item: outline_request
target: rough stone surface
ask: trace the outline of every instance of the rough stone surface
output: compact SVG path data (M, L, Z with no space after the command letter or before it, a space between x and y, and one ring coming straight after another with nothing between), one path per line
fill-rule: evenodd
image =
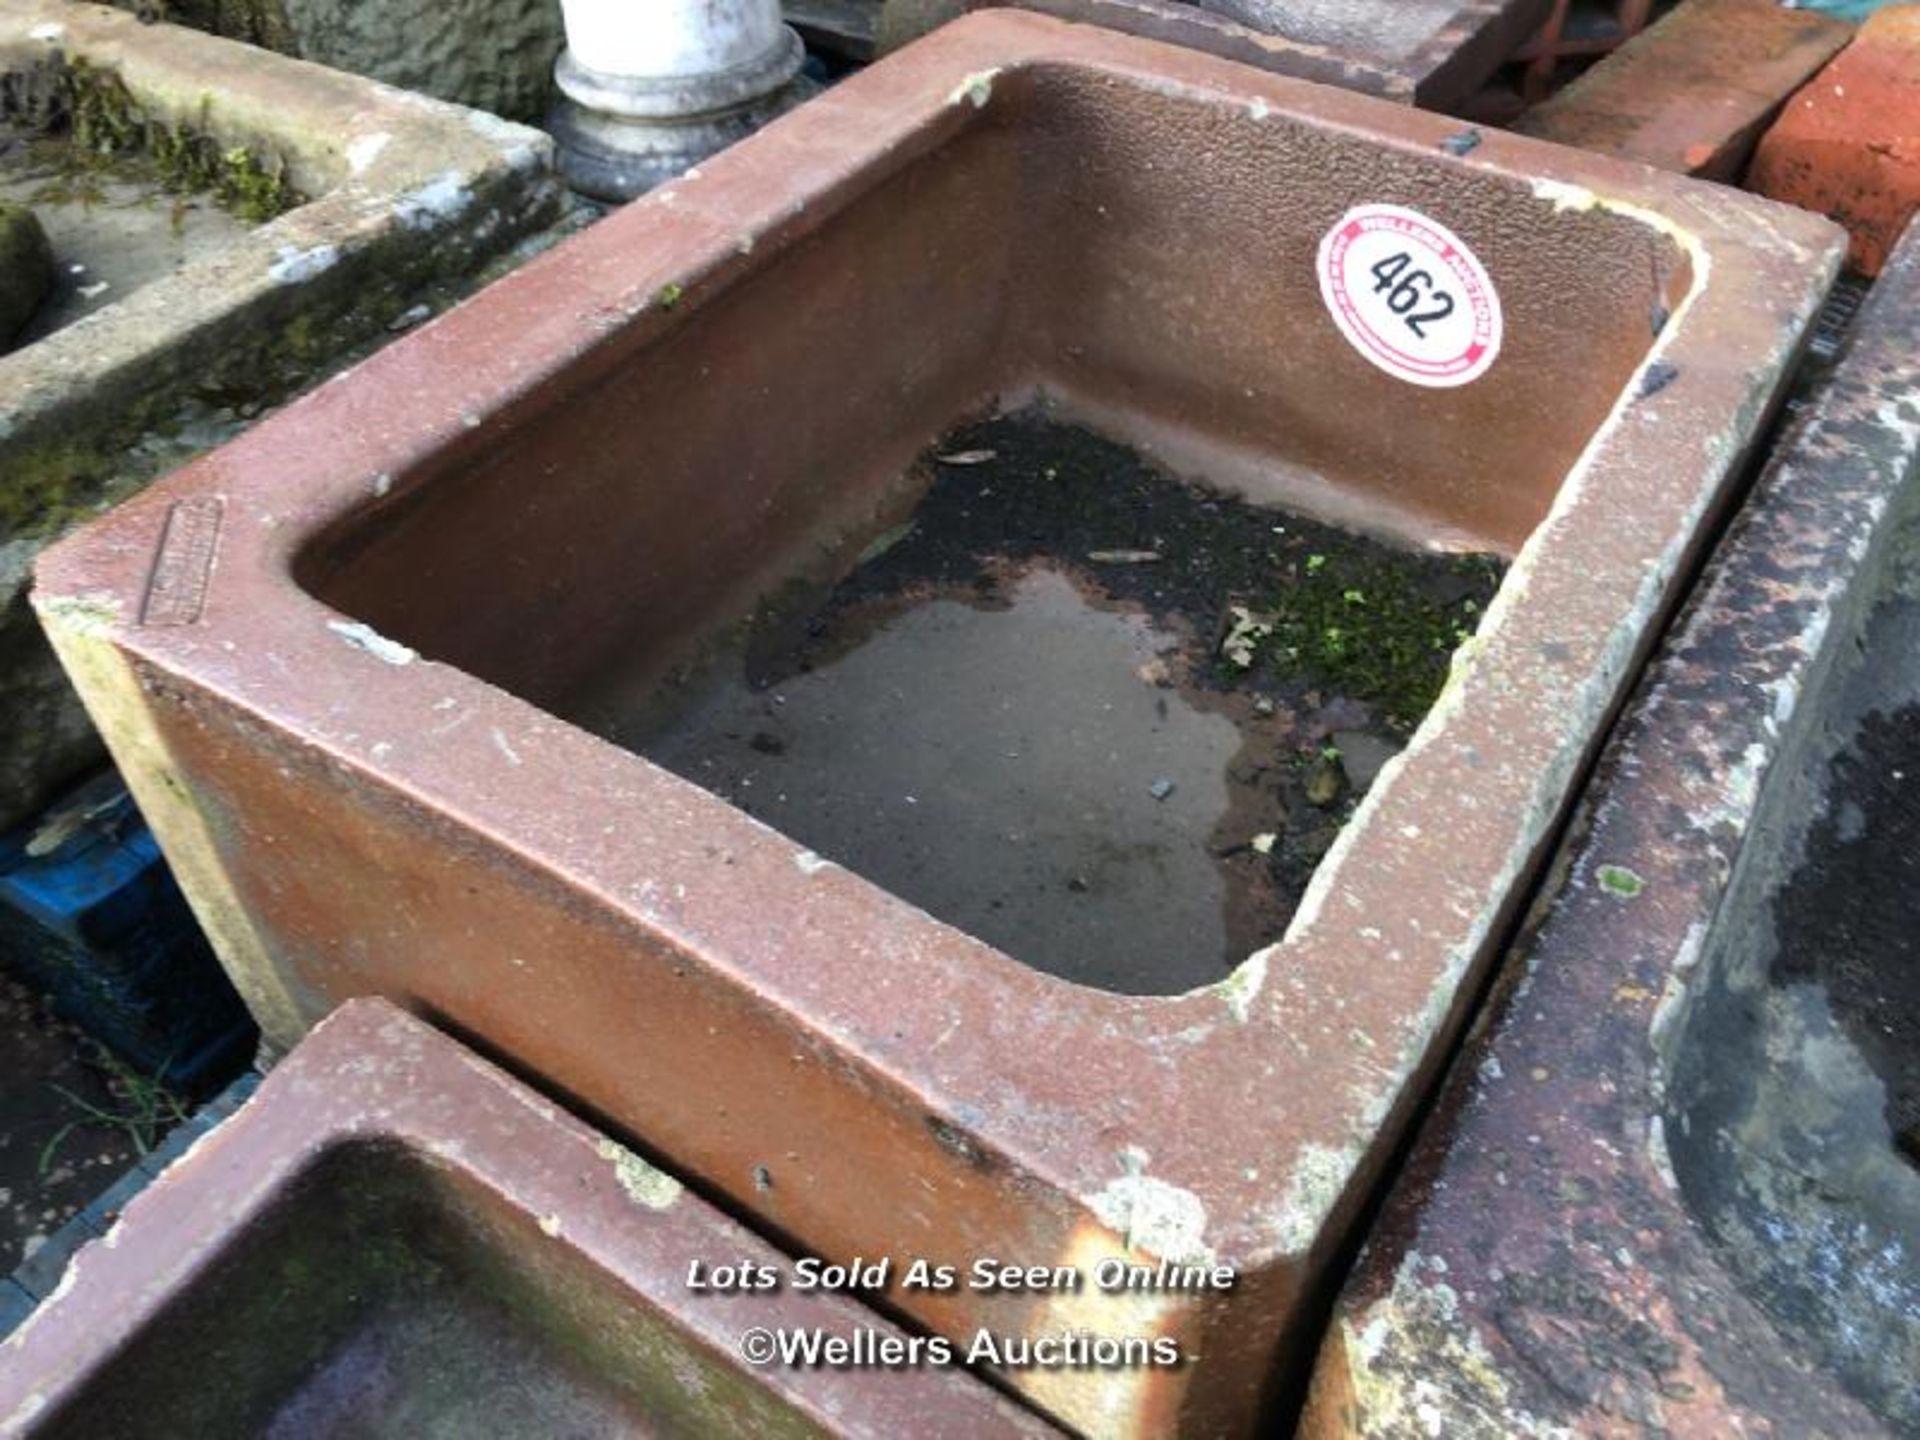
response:
M537 121L551 100L553 63L565 43L559 0L113 0L123 8L159 12L175 22L516 120Z
M1829 757L1851 754L1862 694L1910 739L1920 611L1920 231L1906 241L1717 552L1683 622L1644 680L1599 767L1557 871L1435 1107L1337 1305L1316 1375L1307 1435L1759 1435L1856 1437L1914 1433L1920 1410L1913 1363L1920 1177L1895 1146L1900 1070L1872 1073L1879 1030L1911 1023L1910 979L1887 970L1863 1017L1846 1015L1844 988L1812 985L1826 946L1795 923L1799 875L1844 885L1845 837L1868 838L1844 764L1828 782ZM1878 833L1893 873L1826 901L1913 924L1914 851L1899 848L1898 820ZM1911 812L1899 763L1872 784ZM1849 959L1873 952L1827 926Z
M1849 41L1850 25L1814 11L1786 9L1774 0L1689 0L1520 119L1518 133L1725 182L1738 178L1759 135L1788 97Z
M1000 1370L1031 1403L1090 1435L1255 1433L1310 1354L1314 1302L1340 1244L1449 1045L1637 664L1674 602L1687 552L1718 512L1839 261L1844 237L1825 221L1730 190L1500 134L1457 156L1458 121L1097 28L1007 8L968 16L859 74L571 241L42 555L34 600L242 994L283 1044L348 995L386 993L486 1040L794 1242L828 1255L1070 1264L1209 1257L1240 1272L1233 1289L1138 1293L891 1290L886 1298L935 1333L1173 1341L1191 1364ZM1066 416L1232 494L1429 546L1517 557L1433 705L1327 853L1286 929L1216 983L1172 996L1101 993L1024 966L688 782L567 722L571 702L615 667L664 675L798 574L867 552L907 496L913 458L956 423L1039 392ZM1517 320L1481 383L1418 393L1363 358L1311 297L1317 246L1362 197L1428 206L1462 227Z
M0 353L4 353L27 320L31 317L54 282L52 254L41 223L29 207L0 200Z
M1852 236L1851 265L1862 273L1875 276L1920 203L1920 5L1901 5L1877 12L1861 27L1853 43L1796 96L1759 144L1746 184L1759 193L1828 215L1845 226Z
M329 361L385 329L427 286L472 273L524 235L552 223L563 202L546 137L530 129L181 28L65 0L21 0L0 12L0 67L23 114L51 90L56 65L79 61L148 125L186 129L264 158L307 202L95 313L0 360L0 826L24 818L99 757L99 742L28 612L25 593L32 556L48 541L145 483L190 444L207 400L257 409L284 399Z

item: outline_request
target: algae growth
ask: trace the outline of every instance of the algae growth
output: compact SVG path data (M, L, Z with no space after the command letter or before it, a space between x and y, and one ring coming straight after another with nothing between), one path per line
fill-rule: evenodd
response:
M205 101L199 126L169 122L149 115L116 73L75 58L58 72L57 108L64 113L77 172L108 158L143 156L152 162L164 187L176 193L206 193L238 217L256 223L268 221L305 201L290 183L278 158L263 158L245 145L224 145L210 133Z
M1423 577L1405 565L1355 547L1336 553L1311 552L1289 583L1268 586L1252 608L1262 619L1266 642L1253 648L1253 664L1281 675L1301 674L1376 707L1391 730L1409 733L1436 700L1444 684L1454 650L1472 636L1484 603L1500 583L1501 562L1487 555L1457 555L1431 565ZM1459 584L1432 584L1450 577Z

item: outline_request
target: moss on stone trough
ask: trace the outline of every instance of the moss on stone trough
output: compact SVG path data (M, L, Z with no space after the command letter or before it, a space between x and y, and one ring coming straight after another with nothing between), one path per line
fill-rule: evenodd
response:
M164 187L177 193L205 193L244 221L266 222L307 200L287 181L281 161L245 145L225 145L213 135L205 100L199 125L171 121L150 115L116 73L78 58L16 79L7 109L43 129L66 129L76 172L108 158L143 157L152 163Z
M304 202L304 198L287 182L278 160L264 160L247 146L223 146L205 129L156 120L147 115L117 75L77 59L63 69L62 78L74 146L83 153L105 155L144 153L153 160L169 190L205 192L241 218L262 223Z
M70 443L51 446L8 459L5 485L0 485L0 537L42 539L61 533L69 523L90 514L106 502L100 490L110 466L105 456L85 445Z

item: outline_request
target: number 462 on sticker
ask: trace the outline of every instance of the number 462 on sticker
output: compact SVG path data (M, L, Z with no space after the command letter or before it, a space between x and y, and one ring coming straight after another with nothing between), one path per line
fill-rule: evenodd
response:
M1375 366L1403 380L1430 388L1463 386L1485 374L1499 354L1504 323L1496 289L1488 272L1464 241L1435 220L1403 207L1377 203L1352 209L1324 235L1318 253L1318 281L1328 311L1347 340Z

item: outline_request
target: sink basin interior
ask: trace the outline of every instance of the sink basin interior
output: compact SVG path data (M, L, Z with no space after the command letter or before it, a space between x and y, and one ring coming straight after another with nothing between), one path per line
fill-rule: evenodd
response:
M1833 674L1794 712L1795 731L1769 777L1738 868L1701 954L1704 978L1672 1045L1667 1136L1682 1189L1729 1268L1799 1351L1834 1374L1902 1434L1920 1427L1920 1391L1912 1361L1920 1342L1920 889L1913 882L1920 835L1920 519L1910 483L1903 516L1881 570L1854 581L1872 600Z
M917 504L818 583L790 581L668 678L613 675L576 718L1010 955L1058 976L1126 993L1175 993L1219 980L1256 948L1278 937L1339 827L1442 687L1453 647L1472 629L1499 581L1497 558L1417 553L1181 483L1127 449L1033 409L960 428L921 458Z
M563 1433L581 1436L711 1434L713 1415L698 1404L703 1386L731 1384L697 1349L572 1248L541 1234L534 1218L504 1203L474 1178L429 1161L394 1141L335 1145L306 1167L147 1325L36 1433L67 1435L394 1436Z
M663 291L645 324L582 357L536 396L423 463L299 554L296 577L317 598L393 639L638 750L1032 965L1112 990L1173 994L1214 979L1279 932L1335 822L1419 719L1453 644L1476 623L1499 570L1532 533L1692 281L1685 253L1654 229L1604 209L1557 206L1521 182L1268 109L1080 66L1038 65L993 76L985 104L959 103L835 198L747 244L725 270ZM1321 234L1356 203L1411 203L1465 234L1496 280L1508 321L1503 355L1482 381L1454 390L1419 389L1374 372L1335 330L1313 285ZM1181 679L1223 659L1238 603L1258 622L1274 586L1347 577L1354 644L1375 649L1378 593L1354 577L1384 568L1421 603L1434 685L1412 706L1301 679L1267 714L1237 713ZM1049 468L1183 496L1096 522L1048 511L1054 547L1028 543ZM1201 607L1160 604L1155 585L1184 586L1213 549L1191 516L1274 536L1258 581L1216 584ZM1260 783L1327 796L1290 828L1244 804L1248 767L1278 772ZM998 538L931 525L957 486ZM1292 869L1253 903L1233 866ZM1348 622L1321 614L1315 639L1339 645ZM611 222L642 226L665 197ZM889 596L857 593L891 572Z

